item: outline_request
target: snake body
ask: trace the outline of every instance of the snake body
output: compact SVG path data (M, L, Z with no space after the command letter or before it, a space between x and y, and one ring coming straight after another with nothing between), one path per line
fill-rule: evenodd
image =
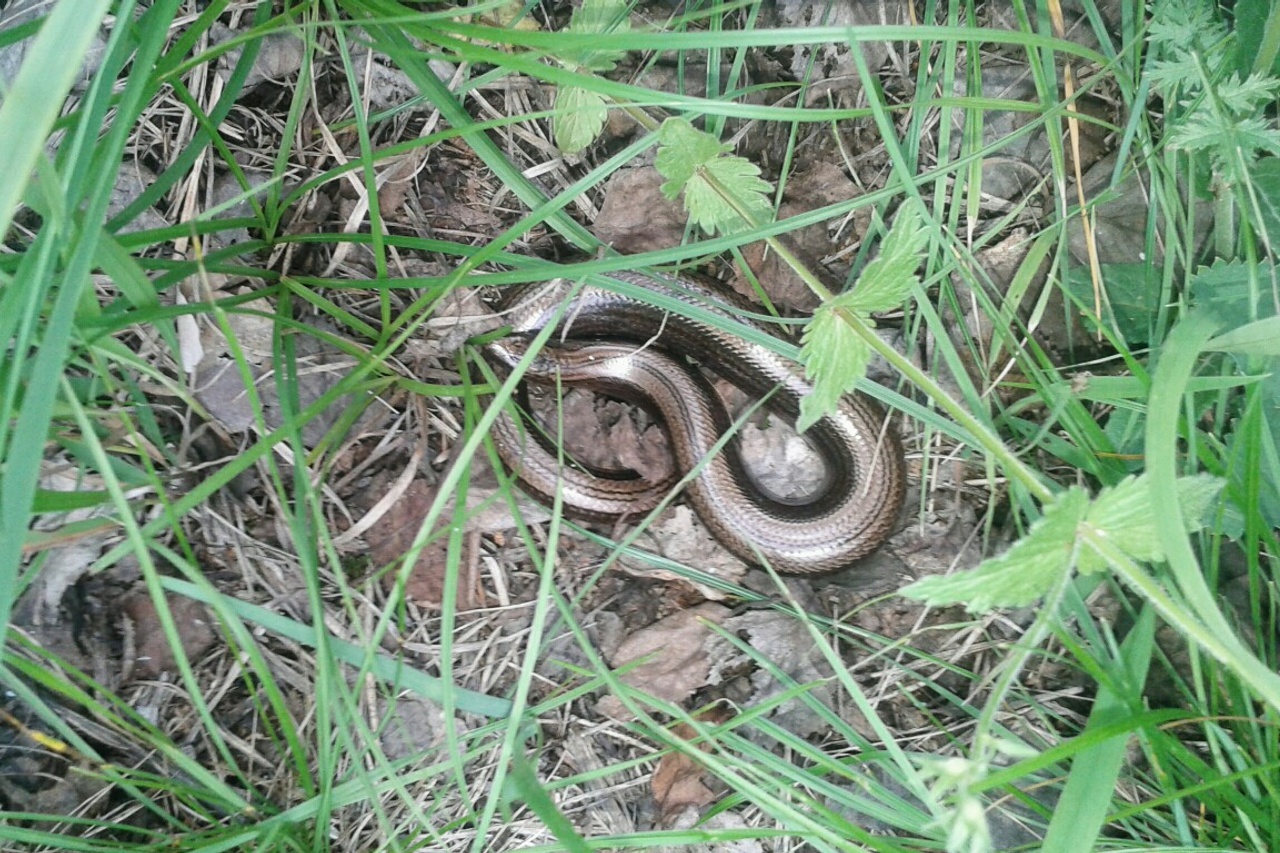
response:
M532 335L560 318L550 344L529 358L524 378L539 384L583 387L643 405L657 412L668 432L680 475L699 470L686 487L686 498L705 525L722 544L742 560L789 573L821 573L842 569L876 549L892 531L903 500L905 477L902 451L877 404L862 395L845 395L836 409L804 433L827 469L823 487L799 501L782 499L761 489L750 476L733 439L713 454L732 421L709 382L689 364L689 358L752 395L766 400L766 407L794 422L801 398L812 389L794 364L756 341L768 328L742 315L751 309L735 296L700 278L619 271L607 276L622 284L645 289L658 302L681 302L715 322L692 319L634 295L564 279L524 287L507 300L512 335L486 345L485 356L500 371L509 372L526 356ZM566 509L579 517L603 521L642 514L657 505L676 483L648 481L634 476L610 476L562 465L554 448L538 440L514 418L504 412L491 432L500 456L528 490L546 501L558 493Z

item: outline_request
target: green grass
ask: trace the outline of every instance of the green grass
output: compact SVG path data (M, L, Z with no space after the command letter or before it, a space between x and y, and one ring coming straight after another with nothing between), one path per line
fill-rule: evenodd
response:
M1134 3L1097 51L1051 37L1049 10L1015 4L1014 29L985 29L962 7L925 4L922 27L768 29L756 4L692 4L660 32L615 27L619 16L528 30L394 0L332 0L253 8L236 42L210 48L206 35L232 4L55 2L0 106L0 233L0 342L0 626L7 629L0 683L35 718L24 723L70 748L79 773L107 781L113 794L76 818L0 813L4 850L628 849L753 840L772 850L992 850L983 809L993 802L1036 830L1040 850L1272 850L1280 846L1275 564L1280 467L1275 437L1277 150L1272 104L1280 20L1263 2L1238 2L1239 36L1161 3L1156 27ZM587 589L556 574L556 548L572 531L559 516L530 544L526 594L510 635L452 607L463 559L465 513L449 504L488 454L484 433L513 388L493 389L472 361L470 381L414 376L406 365L455 289L703 261L810 224L866 213L871 226L854 266L865 272L903 210L919 211L923 263L903 302L905 335L931 354L923 369L873 336L865 306L836 327L889 358L904 382L872 392L913 420L921 471L953 452L968 462L1023 543L1010 549L990 517L987 574L921 595L985 606L899 638L800 608L782 582L769 594L733 588L734 599L783 616L813 642L821 679L806 681L731 631L721 642L781 686L725 719L638 692L603 660L582 609ZM672 156L663 121L684 117L722 138L747 121L785 138L784 171L810 155L802 141L860 124L879 133L884 176L864 194L775 222L776 191L721 183L715 235L692 229L681 247L553 264L528 255L548 238L593 256L597 246L574 205L654 149ZM57 573L57 545L105 531L87 578L134 562L177 664L164 689L102 684L10 624L17 600ZM362 575L338 533L329 479L362 408L396 390L449 417L407 421L412 446L429 426L456 450L435 502L404 559ZM185 322L228 339L230 361L253 389L254 342L242 337L245 317L268 321L274 380L251 392L280 400L278 422L254 399L256 426L236 452L195 476L184 448L203 409L180 365ZM499 227L481 236L415 236L380 208L378 176L400 156L422 151L434 168L445 150L460 150L505 190ZM769 107L748 100L742 49L888 39L909 57L904 101L859 60L862 101L806 105L802 91ZM691 828L610 824L607 804L633 810L662 756L677 753L704 769L718 796ZM1143 256L1091 269L1069 253L1070 230L1131 178L1148 194ZM1074 129L1090 121L1060 89L1060 62L1073 62L1077 93L1103 92L1123 109L1108 129L1120 154L1108 189L1083 202L1071 191ZM263 39L283 33L302 41L300 82L272 108L278 134L258 150L245 140L236 106ZM981 164L1041 132L1049 142L1046 215L1034 217L1026 199L988 217ZM707 97L659 92L605 76L624 53L657 50L711 56ZM642 130L569 164L560 182L528 176L548 150L521 148L517 131L591 140L594 114L605 107L632 111ZM357 233L296 227L298 207L337 184L369 202ZM1096 285L1105 311L1076 329L1082 350L1103 339L1096 363L1061 363L1024 334L1054 316L1093 317ZM411 565L432 538L447 543L445 607L426 614L404 598ZM410 105L381 110L361 106L366 43L421 93ZM195 660L182 652L174 596L205 602L218 623L220 652ZM317 401L300 402L310 365L302 336L327 337L353 364ZM1035 102L993 98L980 85L995 49L1027 66ZM986 287L981 253L1027 222L1025 254L1003 294ZM525 79L575 93L542 113L482 109ZM238 183L249 210L232 218L188 190L215 166ZM116 174L141 155L158 175L139 200L108 216ZM61 107L106 12L115 14L94 79ZM948 333L948 315L975 300L995 331L989 342ZM385 734L394 709L428 716L409 752L392 754ZM155 202L175 212L191 197L195 212L162 229L125 231ZM623 554L711 584L723 582L606 540L601 573ZM1197 473L1220 478L1203 518L1186 518ZM344 84L356 107L329 116L312 83ZM302 434L348 393L357 401L317 443ZM1014 135L986 142L981 130L1004 110L1028 116ZM307 251L357 253L340 269L287 265ZM633 719L606 722L592 711L601 694L614 694ZM73 493L51 491L42 479L60 464L80 478ZM257 478L256 519L232 488L242 474ZM779 721L799 708L823 733L800 737ZM220 87L207 83L217 58L244 46ZM444 272L404 276L405 258L433 258ZM598 746L596 763L565 760L574 739ZM1243 611L1223 607L1227 577L1246 591ZM238 531L244 522L266 523L277 546ZM433 59L462 70L452 87L435 74ZM218 238L248 226L251 242L224 248ZM340 162L327 140L351 140ZM1043 264L1049 288L1031 288Z

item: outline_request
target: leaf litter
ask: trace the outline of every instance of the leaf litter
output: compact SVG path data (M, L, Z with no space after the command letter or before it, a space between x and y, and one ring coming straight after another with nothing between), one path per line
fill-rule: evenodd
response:
M446 651L457 683L494 696L509 691L534 620L540 576L529 555L546 547L545 512L529 502L516 513L499 504L498 473L474 463L457 543L429 542L398 580L395 572L432 507L442 504L440 531L453 522L456 496L437 492L465 435L466 414L444 397L423 405L391 391L372 399L353 391L301 428L302 448L333 448L323 518L341 549L320 573L334 606L316 619L338 635L360 639L392 607L397 615L375 643L436 674ZM913 579L979 564L982 514L999 501L999 485L965 464L937 433L926 447L901 417L897 424L912 446L913 518L860 570L778 586L722 552L685 506L670 507L637 540L656 554L851 626L858 639L836 642L842 661L882 715L922 749L945 749L947 738L911 698L896 695L905 668L941 681L1016 635L1016 619L941 629L955 614L879 597ZM770 703L794 681L866 738L873 734L810 635L786 609L742 609L740 596L628 557L621 572L597 573L612 552L595 542L564 533L554 583L598 650L630 688L684 709ZM112 590L97 581L87 594L100 597L85 626L70 598L94 559L113 542L95 539L63 546L22 603L45 617L14 624L42 643L62 647L76 630L100 646L82 661L125 700L146 707L177 741L197 732L180 696L153 692L172 678L172 658L158 648L156 601L138 595L136 574ZM220 489L187 516L203 565L216 588L309 624L313 616L295 555L296 548L263 459L251 467L246 489ZM389 231L480 246L517 222L524 209L461 141L451 140L378 161L377 205ZM209 455L184 460L199 471L216 469L286 419L278 400L276 302L242 303L222 327L204 326L193 397L219 438ZM720 792L682 752L668 752L661 760L581 783L593 795L564 804L570 819L590 825L596 800L609 799L608 831L619 833L699 819ZM199 682L224 699L216 710L243 765L279 773L283 756L252 733L259 724L257 698L237 680L239 651L208 629L207 611L167 599ZM788 181L778 214L791 217L881 187L888 159L871 122L850 124L840 145L823 131L801 140L806 167ZM679 246L689 224L679 204L661 196L658 172L640 166L620 171L581 201L596 234L624 253ZM655 472L670 464L662 430L634 408L585 393L554 402L566 434L586 438L574 452L600 454L592 463ZM620 698L599 689L549 720L543 766L600 770L658 749L633 735ZM324 315L342 311L376 325L379 307L358 286L304 317L295 329L300 404L321 399L358 363L334 338L361 348L368 343ZM389 758L428 752L478 721L463 714L447 720L435 703L352 684L360 706L380 735ZM455 352L464 340L497 323L471 292L451 297L404 348L404 364L386 365L420 382L450 384L458 378ZM281 140L270 133L297 71L295 44L284 38L267 43L245 94L238 157L267 164ZM354 133L334 132L352 107L340 64L310 67L318 98L288 184L311 175L307 162L350 163L363 156ZM357 53L373 85L359 93L367 107L404 109L403 117L378 127L378 147L413 138L443 120L386 55ZM284 233L349 232L366 226L372 200L350 173L313 186L285 217ZM807 99L859 102L860 88L847 45L753 60L761 77L808 78ZM847 279L872 222L861 212L791 233L790 246L834 281ZM746 246L740 265L709 270L784 309L812 308L811 295L762 243ZM380 262L366 244L351 242L331 254L297 245L275 251L270 260L282 273L361 282L377 277ZM548 162L551 129L531 122L501 134L507 153L553 194L568 186L590 160ZM787 429L752 423L745 429L762 476L788 482L818 476ZM305 720L313 657L296 642L263 636L266 664L289 693L288 704ZM557 625L536 671L535 701L551 697L588 657ZM550 95L527 80L521 87L487 83L470 104L480 120L532 111ZM1015 155L1021 179L970 227L979 230L1041 187L1046 163L1033 150ZM812 706L792 698L771 709L770 720L798 737L820 741L835 736ZM1000 267L991 285L1006 287L1027 255L1027 243L987 241L973 261ZM869 65L890 87L911 85L902 45L863 43ZM447 276L453 259L388 247L391 276ZM357 814L338 811L332 829L354 850L377 846L378 832ZM745 125L735 129L771 175L783 158L782 142ZM855 2L847 24L897 23L900 4ZM535 227L519 241L519 253L553 258L563 249L545 228ZM513 823L511 842L545 843L545 828L527 816ZM178 221L183 200L174 196L143 212L153 222ZM775 25L802 25L812 4L782 3ZM393 312L410 311L425 289L385 292ZM202 425L188 412L173 419L187 449ZM222 295L259 287L258 279L214 279ZM179 151L191 127L164 120L159 128ZM282 809L296 793L288 784L262 782ZM744 825L764 818L748 804L724 818ZM652 85L676 85L658 65L643 70ZM1013 97L1007 78L992 78L992 96ZM906 656L900 651L919 642L937 658ZM1030 205L1007 234L1035 224ZM452 612L452 637L441 637L443 606ZM479 783L492 771L477 760L467 766ZM621 78L638 71L624 54L615 73ZM436 62L436 76L450 80L459 68ZM278 452L270 464L294 466L304 461ZM1017 129L988 123L991 140ZM972 380L988 386L990 378L971 364ZM865 140L851 160L842 143ZM745 656L724 633L755 650ZM198 760L222 760L201 748ZM609 124L605 133L635 133Z

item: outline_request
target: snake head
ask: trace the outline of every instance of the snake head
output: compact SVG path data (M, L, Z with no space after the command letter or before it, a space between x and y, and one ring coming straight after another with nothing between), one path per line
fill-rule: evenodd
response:
M528 353L533 341L534 335L530 333L515 332L504 337L489 342L481 348L482 354L494 369L505 375L513 371Z

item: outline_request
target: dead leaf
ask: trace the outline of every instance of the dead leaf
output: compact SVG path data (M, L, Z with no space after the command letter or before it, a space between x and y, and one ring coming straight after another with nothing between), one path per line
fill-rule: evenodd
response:
M790 218L838 201L858 196L862 191L833 163L819 162L788 180L778 219ZM811 311L820 302L805 282L761 240L743 247L743 259L775 305L799 311ZM827 223L821 222L788 233L781 238L785 245L813 270L820 270L823 259L836 254L846 245L854 244L862 238L870 218L870 210L862 210L848 223L834 223L842 226L834 240ZM740 274L733 283L736 289L754 301L758 301L754 288L746 276ZM836 267L829 270L829 279L843 282L848 269Z
M631 471L652 482L660 482L673 477L674 461L665 430L635 406L580 389L571 389L559 398L545 389L534 389L531 399L531 408L549 436L563 435L566 455L577 463L599 471Z
M127 632L132 634L134 646L132 661L126 659L124 678L153 679L177 671L176 654L163 628L156 605L148 593L136 590L123 600L123 612L128 622ZM166 603L178 634L178 639L188 660L194 662L212 647L217 637L210 614L204 605L184 596L166 595Z
M644 661L622 675L621 679L627 685L662 700L678 704L686 700L697 690L706 685L710 666L705 644L715 635L706 623L720 624L732 613L724 606L712 603L705 603L696 607L672 614L639 631L623 642L610 662L611 666L621 669L638 661ZM601 712L618 719L630 718L630 712L614 697L605 697L600 704Z
M230 354L232 349L219 327L206 325L202 338L205 354L195 371L194 394L212 418L230 432L239 433L256 428L258 421L253 396L246 388L240 369ZM283 423L273 358L273 321L270 317L233 313L228 316L228 324L247 363L262 410L261 417L267 429L276 429ZM355 359L316 335L298 334L293 338L297 372L297 406L300 411L318 400L355 366ZM354 407L365 405L365 398L347 393L301 427L304 445L315 447L331 428ZM378 414L374 407L366 407L354 429L366 428ZM251 303L253 309L272 312L269 303Z
M121 164L116 182L111 192L106 215L107 219L114 218L133 202L155 183L158 176L139 161L129 158ZM167 227L170 223L154 207L148 207L121 227L117 233L124 234Z
M378 698L381 720L379 740L389 760L396 761L422 754L431 749L439 746L446 736L448 730L441 706L420 697L406 695L397 697L394 701ZM454 719L458 734L466 730L466 723L461 719Z
M283 30L267 34L258 41L259 49L252 67L245 81L245 88L251 88L268 81L281 81L295 74L302 66L305 56L305 45L301 38L292 31ZM238 64L244 49L242 45L233 48L220 56L217 63L217 71L224 84ZM221 23L215 23L210 29L211 42L220 44L245 33L251 28L246 21L239 33Z
M643 427L636 423L632 410L621 414L608 434L608 445L621 466L636 472L639 476L652 482L659 482L673 477L675 470L675 462L665 430L657 424L651 422ZM623 408L623 404L613 403L617 407Z
M691 830L695 828L705 836L714 837L721 836L716 841L694 844L684 844L677 846L658 846L651 849L653 853L765 853L766 847L749 831L751 826L739 813L731 811L721 811L704 818L694 818L692 813L672 822L667 828L671 830ZM780 849L770 844L769 850Z
M49 534L44 543L48 552L39 571L34 573L15 606L15 619L30 626L56 625L60 623L63 598L71 587L79 580L117 534L111 505L104 505L41 515L32 522L32 531ZM39 487L50 491L65 492L101 490L105 488L100 478L86 472L65 458L44 460ZM59 538L58 533L64 529L75 529L76 525L96 518L104 519L102 528Z
M726 620L723 624L726 629L746 638L753 648L796 684L813 685L808 694L829 707L834 707L839 688L832 680L833 673L826 659L816 646L810 634L793 616L774 611L751 611ZM798 698L790 698L768 714L770 720L802 738L828 730L830 723ZM755 692L749 703L754 706L768 701L779 694L791 689L792 685L775 677L769 669L757 668L751 679ZM854 709L849 708L844 715L858 730L870 730ZM734 652L729 649L721 649L711 655L719 661Z
M688 218L680 202L668 199L659 189L665 180L652 166L620 170L606 183L604 199L592 229L597 237L623 254L633 254L680 246Z
M708 775L703 766L685 752L673 751L663 756L654 771L650 785L657 812L656 822L659 826L670 827L674 819L681 817L692 811L700 815L702 809L716 800L717 796L706 782ZM714 725L728 718L728 714L718 707L698 716L701 721L710 725ZM688 724L679 724L671 732L682 740L693 740L698 733ZM705 742L697 745L698 751L707 752L709 747Z
M369 530L366 535L371 559L376 566L387 566L397 562L409 551L435 498L436 488L422 480L414 480L405 492ZM442 604L447 573L449 569L447 539L429 543L421 550L405 582L405 596L422 607L437 608ZM458 611L474 610L484 604L483 590L479 582L476 562L465 552L459 561L456 606ZM387 573L384 577L386 585L396 581L396 573ZM440 516L445 522L452 517L450 513ZM473 547L464 547L464 551L471 552Z
M738 582L748 569L742 561L724 548L714 538L689 507L682 505L669 508L640 535L637 544L671 560L716 576L730 582ZM684 581L684 577L624 557L619 563L634 574L652 578ZM698 585L705 598L716 600L725 598L726 594L718 590Z
M380 209L384 216L399 214L407 198L414 192L414 180L428 155L425 148L415 148L408 152L388 160L379 176L379 187L378 194Z
M851 104L863 87L852 52L859 50L872 73L878 70L889 56L889 43L881 41L835 40L812 45L796 45L790 67L795 79L812 81L806 92L805 105L823 102L834 93L841 104ZM882 0L847 0L837 3L814 3L807 0L779 0L775 12L776 26L788 28L810 28L816 26L841 27L874 27L901 24L907 4Z

